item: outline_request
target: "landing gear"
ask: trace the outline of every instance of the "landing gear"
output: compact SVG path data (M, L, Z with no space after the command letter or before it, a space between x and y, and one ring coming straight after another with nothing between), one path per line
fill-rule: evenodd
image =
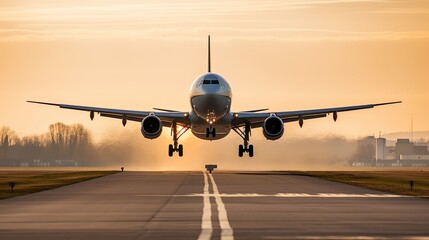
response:
M243 145L239 145L238 151L238 155L239 157L243 157L243 155L245 152L249 153L249 157L253 157L254 155L254 149L253 145L249 144L249 139L251 132L250 124L248 123L244 126L244 130L243 130L238 127L232 128L239 136L243 138L244 143Z
M243 153L245 152L249 153L249 157L253 157L254 155L254 148L252 144L251 144L246 147L245 145L239 145L239 149L238 153L239 157L243 157Z
M173 152L175 151L172 144L169 144L168 154L170 158L171 157L173 156Z
M211 136L213 138L217 137L216 136L216 129L211 126L207 128L206 131L206 138L209 138Z
M238 153L239 157L243 157L244 150L244 146L243 145L239 145L239 148Z
M254 149L253 145L249 145L248 149L249 157L253 157L254 153Z
M178 148L178 152L180 158L181 157L183 156L183 146L181 143Z
M182 144L178 144L178 139L190 128L186 127L182 127L178 132L177 126L175 122L174 121L171 128L171 132L173 136L173 144L169 144L168 153L169 157L172 157L174 153L174 152L178 152L179 157L182 157L183 155L183 146Z

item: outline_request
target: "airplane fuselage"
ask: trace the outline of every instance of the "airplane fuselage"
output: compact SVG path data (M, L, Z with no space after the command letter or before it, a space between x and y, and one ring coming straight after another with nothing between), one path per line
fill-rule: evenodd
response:
M232 94L231 89L227 81L221 76L217 74L209 72L202 75L196 78L191 86L190 93L190 98L191 110L189 118L191 122L191 130L194 135L200 139L211 140L220 139L228 135L231 129L231 122L233 117L230 111L232 98ZM209 129L215 129L216 133L217 134L208 136L206 131Z

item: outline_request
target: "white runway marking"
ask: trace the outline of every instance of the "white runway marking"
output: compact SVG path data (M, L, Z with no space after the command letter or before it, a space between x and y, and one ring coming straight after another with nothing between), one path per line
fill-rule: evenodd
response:
M219 222L221 229L221 239L224 240L232 240L234 239L233 235L233 231L228 220L227 213L225 207L225 206L222 200L218 189L213 177L211 173L208 173L209 176L213 187L213 190L216 203L218 207L218 214Z
M203 171L204 179L204 194L179 195L182 196L195 196L199 197L203 196L203 203L204 203L202 219L201 229L202 229L198 239L201 240L210 240L212 236L213 230L211 218L212 214L211 209L210 197L214 197L216 202L218 213L219 224L221 229L221 240L234 240L233 231L229 223L225 206L221 198L219 191L215 182L213 176L205 171ZM210 194L209 189L209 185L208 176L210 177L210 181L212 185L214 194Z
M302 193L286 193L268 194L246 193L239 193L235 194L209 194L209 197L214 197L219 196L217 197L236 198L242 198L265 197L289 198L414 198L415 196L400 195L388 194L356 194L334 193L318 193L314 194ZM186 197L190 197L194 196L201 197L205 196L205 194L192 194L188 195L176 195L178 198L179 196Z
M406 195L384 194L356 194L334 193L318 193L314 194L302 193L288 193L266 194L249 193L223 194L211 194L207 192L202 194L200 193L191 194L183 195L135 195L142 197L207 197L207 198L219 196L217 197L236 198L273 197L282 198L414 198L418 197L422 198L429 198L429 196L410 196Z
M306 240L321 240L332 239L353 240L390 240L394 239L399 240L428 240L429 238L424 236L391 236L387 237L381 236L335 236L337 235L331 236L301 236L297 235L299 236L287 236L287 239L291 239L291 240L295 239ZM281 239L285 239L285 237L283 236L266 236L268 237L264 237L264 239L276 239L274 240Z
M304 197L333 198L391 198L404 197L408 197L408 196L389 194L347 194L339 193L341 194L335 193L320 193L316 194L296 193L279 193L274 196L279 197Z
M210 240L212 235L213 230L212 226L211 215L212 217L211 211L211 207L209 189L209 184L207 175L203 171L204 179L204 190L203 203L204 203L201 228L202 230L199 236L198 240Z

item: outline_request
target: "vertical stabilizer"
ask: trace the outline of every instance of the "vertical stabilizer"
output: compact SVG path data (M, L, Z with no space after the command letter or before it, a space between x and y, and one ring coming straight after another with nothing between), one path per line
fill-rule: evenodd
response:
M208 72L211 72L211 61L210 46L210 35L208 35Z

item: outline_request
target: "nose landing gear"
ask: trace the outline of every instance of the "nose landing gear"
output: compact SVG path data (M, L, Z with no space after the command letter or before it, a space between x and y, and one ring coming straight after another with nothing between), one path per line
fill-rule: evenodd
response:
M213 128L213 126L209 126L211 127L206 128L206 138L209 138L211 136L213 138L217 137L216 136L216 130L217 129Z

